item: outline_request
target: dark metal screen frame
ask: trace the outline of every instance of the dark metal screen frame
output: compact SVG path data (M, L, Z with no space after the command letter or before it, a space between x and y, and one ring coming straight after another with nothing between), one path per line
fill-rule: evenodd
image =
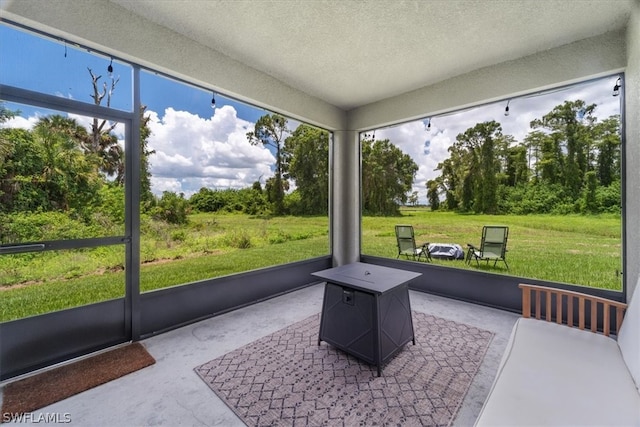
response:
M140 122L139 113L122 111L5 85L0 85L0 98L4 101L73 114L104 119L125 124L125 219L124 235L82 239L30 242L0 245L0 255L35 252L89 248L112 245L124 245L125 267L125 298L119 298L6 322L0 323L0 381L75 357L132 340L134 325L132 313L137 302L138 284L134 262L137 258L132 255L132 245L139 244L139 218L133 218L139 206L139 189L132 184L139 175L139 139L139 132L133 132L135 124ZM139 71L134 68L134 77Z
M402 269L422 273L423 275L414 280L410 285L410 289L424 292L444 297L517 313L522 313L522 298L518 284L526 283L586 293L621 302L626 302L624 293L617 291L566 284L509 275L498 274L480 271L472 271L458 268L366 255L362 255L362 262Z

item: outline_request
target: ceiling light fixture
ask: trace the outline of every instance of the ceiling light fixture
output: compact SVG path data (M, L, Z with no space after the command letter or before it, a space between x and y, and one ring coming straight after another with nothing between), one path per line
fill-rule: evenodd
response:
M614 86L612 95L615 96L613 97L619 96L620 92L621 84L621 78L619 77L616 82Z
M215 108L216 104L215 97L215 92L213 92L211 102L211 107L214 108Z
M509 106L510 100L508 100L507 103L504 114L505 116L509 116L510 112L509 114Z
M430 132L431 128L431 119L429 118L427 118L427 123L426 128L425 128L427 132Z
M111 58L107 70L109 74L110 77L113 73L113 65L112 67L113 58Z

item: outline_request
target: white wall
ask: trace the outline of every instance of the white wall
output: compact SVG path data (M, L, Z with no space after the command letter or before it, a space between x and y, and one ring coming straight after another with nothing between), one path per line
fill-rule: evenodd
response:
M492 101L505 99L519 95L583 80L587 78L601 76L622 70L626 66L625 39L625 31L618 31L583 40L511 61L484 68L426 87L352 110L348 112L348 129L365 130L434 115Z
M625 71L625 93L626 157L626 253L627 257L625 282L628 290L628 299L640 282L640 160L640 1L636 1L634 10L627 29L626 40L627 67Z

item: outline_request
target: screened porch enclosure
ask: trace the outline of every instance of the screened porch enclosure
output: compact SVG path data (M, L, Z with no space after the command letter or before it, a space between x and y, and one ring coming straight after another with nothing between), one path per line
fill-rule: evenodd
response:
M236 53L233 58L222 53L224 46L209 45L179 32L174 21L170 27L161 25L163 11L158 9L147 18L137 5L119 1L59 2L46 3L23 1L2 4L2 19L30 30L78 44L132 66L133 103L120 110L81 104L75 100L14 86L15 82L1 82L0 97L5 101L93 115L123 122L130 154L126 160L124 233L75 242L73 248L63 243L45 244L45 251L112 246L122 248L124 269L120 294L98 302L0 323L0 380L5 380L122 343L160 337L169 331L211 317L249 309L251 305L295 292L318 288L311 272L358 261L419 272L423 275L410 286L413 291L501 310L506 317L522 312L519 282L576 290L577 286L480 271L461 270L362 254L361 171L360 132L494 100L505 100L517 95L601 76L624 73L623 115L626 119L639 116L640 102L637 95L640 82L640 17L637 2L622 2L616 13L608 2L596 2L602 17L594 19L598 29L588 33L555 27L548 48L535 50L530 47L494 63L489 60L455 74L453 65L448 74L409 88L392 85L371 98L351 91L352 101L326 96L308 86L292 87L298 82L279 71L261 72L259 63ZM137 113L142 103L137 88L141 66L211 90L331 131L330 159L327 254L216 278L199 280L149 292L140 292L141 233L140 214L139 138L140 118ZM636 173L640 166L640 124L635 120L622 120L623 155L623 181L622 292L590 288L589 293L623 302L633 293L640 274L640 267L633 256L640 248L640 230L637 214L640 209L640 189ZM8 253L14 244L2 244L3 253ZM348 80L356 87L362 75ZM379 4L371 10L386 14ZM488 29L478 37L490 39ZM563 11L562 0L552 4ZM509 9L515 21L518 9ZM328 80L340 80L338 74Z

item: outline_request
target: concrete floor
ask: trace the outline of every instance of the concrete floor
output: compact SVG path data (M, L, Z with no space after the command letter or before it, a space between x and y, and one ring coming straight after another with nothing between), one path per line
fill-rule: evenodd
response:
M142 342L156 360L156 364L42 409L31 415L33 420L54 414L63 420L70 419L70 424L80 426L230 426L245 426L193 371L195 367L264 336L321 311L323 292L323 284L310 287L181 328L147 339ZM453 426L468 426L473 425L491 385L517 315L510 313L412 291L410 295L412 309L493 331L495 335L482 365L471 386ZM34 421L33 425L43 425Z

